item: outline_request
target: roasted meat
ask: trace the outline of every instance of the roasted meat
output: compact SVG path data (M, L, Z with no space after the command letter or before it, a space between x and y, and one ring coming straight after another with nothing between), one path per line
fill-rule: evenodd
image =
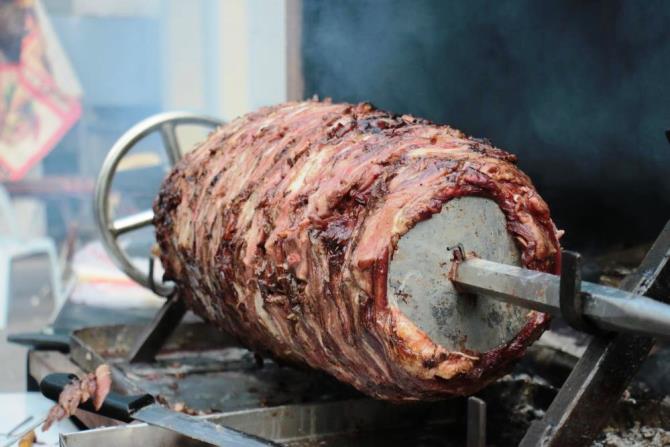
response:
M222 127L180 161L164 181L154 205L156 233L167 278L176 281L181 296L196 313L231 334L253 351L290 363L305 364L325 371L370 395L389 400L434 399L474 392L504 374L546 327L548 316L529 311L527 324L512 341L489 352L451 352L435 343L396 308L388 304L386 290L388 265L399 239L419 222L440 211L451 198L470 195L492 198L505 214L509 233L516 239L524 267L554 273L559 265L559 236L548 209L527 176L515 166L516 156L447 126L406 115L395 116L365 103L356 105L307 100L268 107L239 118Z
M56 422L71 416L75 413L80 404L84 403L91 399L95 410L100 409L106 397L109 393L112 386L111 371L108 365L102 364L96 368L95 372L87 374L80 378L73 379L72 382L65 386L59 397L58 402L51 408L41 430L46 431Z

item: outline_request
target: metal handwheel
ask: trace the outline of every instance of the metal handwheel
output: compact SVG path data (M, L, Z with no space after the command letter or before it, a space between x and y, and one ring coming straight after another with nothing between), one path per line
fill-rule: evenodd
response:
M171 167L181 158L182 153L176 134L176 127L183 125L195 125L214 129L224 123L220 120L201 115L184 112L169 112L155 115L140 122L127 131L112 147L104 161L95 187L94 204L95 220L100 232L103 244L115 264L132 279L162 296L166 297L171 295L175 285L169 282L154 281L152 277L135 266L126 253L119 245L118 238L122 235L152 225L153 221L153 213L151 209L127 216L114 219L111 215L109 204L111 186L119 164L125 155L142 140L155 132L159 132Z

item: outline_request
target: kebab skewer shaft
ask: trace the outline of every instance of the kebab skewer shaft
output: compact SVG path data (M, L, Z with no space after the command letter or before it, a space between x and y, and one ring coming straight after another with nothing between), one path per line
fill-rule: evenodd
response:
M519 306L555 315L561 315L560 296L560 276L531 270L476 258L469 258L460 261L452 273L451 279L460 292L478 295L467 299L487 299L492 298ZM587 282L581 282L581 291L583 303L582 313L597 328L607 331L628 332L670 339L670 305L645 297L614 288Z

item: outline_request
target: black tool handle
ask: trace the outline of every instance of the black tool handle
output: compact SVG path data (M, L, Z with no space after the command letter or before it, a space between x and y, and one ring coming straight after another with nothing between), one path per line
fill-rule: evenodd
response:
M7 340L12 343L28 346L36 350L41 350L58 351L64 353L68 353L70 350L70 336L63 334L51 334L27 332L9 335L7 336Z
M92 400L90 399L79 406L79 408L88 411L123 422L131 422L133 418L132 414L136 411L148 405L155 403L155 399L150 394L128 396L110 392L105 399L100 409L95 411ZM76 376L72 374L58 373L52 373L43 378L40 384L40 390L45 397L57 402L61 393L66 385L70 384Z

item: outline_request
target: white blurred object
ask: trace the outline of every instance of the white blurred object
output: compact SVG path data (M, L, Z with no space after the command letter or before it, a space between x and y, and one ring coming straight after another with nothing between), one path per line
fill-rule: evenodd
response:
M72 266L77 282L71 296L70 301L93 306L112 308L159 307L164 303L164 299L159 297L149 290L132 280L115 265L99 241L95 241L87 244L75 253ZM148 272L148 260L144 258L137 258L132 261L140 269ZM156 261L154 276L160 278L163 273L161 263Z
M41 423L54 403L37 392L28 392L24 393L0 393L0 445L4 445L36 424L40 423L40 427L34 430L36 437L35 445L46 446L58 446L59 440L59 433L69 433L78 431L76 426L69 420L60 421L53 425L49 431L42 432ZM17 442L11 445L18 445Z
M162 47L162 64L163 109L168 110L192 110L223 118L227 121L265 105L276 104L287 100L287 52L288 40L286 25L287 0L246 0L202 1L164 0L161 4L161 23L164 28Z
M19 224L11 200L4 187L0 184L0 216L7 230L0 235L0 329L5 328L7 324L10 300L11 274L11 265L13 260L17 258L35 255L45 255L49 258L51 288L54 299L54 316L58 311L67 297L63 290L61 279L61 271L55 245L52 239L47 237L33 238L22 238L19 231Z

